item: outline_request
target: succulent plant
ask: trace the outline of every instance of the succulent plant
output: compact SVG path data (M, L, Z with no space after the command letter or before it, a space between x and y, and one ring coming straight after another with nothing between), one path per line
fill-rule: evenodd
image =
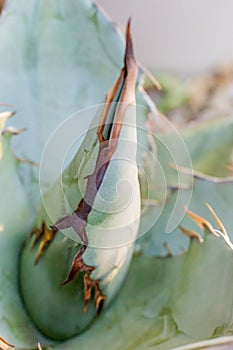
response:
M86 0L64 2L52 0L39 2L11 1L3 14L0 31L1 100L14 106L17 113L13 118L12 106L1 106L0 173L0 348L7 350L15 345L17 349L100 349L104 347L114 349L191 349L232 344L233 259L232 252L232 208L233 180L231 176L231 162L233 142L233 119L227 117L197 124L190 124L177 131L156 109L141 87L142 70L137 68L133 56L129 25L126 34L127 41L124 68L120 70L123 61L124 43L119 32L96 5ZM59 146L63 144L66 151L73 142L72 135L79 137L84 132L84 136L62 167L58 160L67 156ZM66 139L57 126L78 121ZM85 109L102 101L107 90L106 103L93 108ZM52 157L45 158L52 148ZM40 182L37 165L40 161Z
M136 160L137 143L135 103L135 87L137 75L137 67L133 54L133 50L129 23L128 25L125 64L116 83L106 96L106 103L97 114L92 123L83 142L74 158L57 181L45 196L42 212L39 216L36 227L26 242L22 253L20 267L20 282L23 298L31 316L38 328L49 337L57 339L64 339L78 333L88 326L101 311L105 304L109 304L121 286L127 272L133 251L133 244L136 239L139 225L140 211L140 199L138 175ZM77 239L72 240L61 232L71 228L77 234ZM127 196L127 185L117 194L117 185L122 182L131 185L130 197ZM46 299L46 312L43 308ZM43 283L44 289L39 288Z

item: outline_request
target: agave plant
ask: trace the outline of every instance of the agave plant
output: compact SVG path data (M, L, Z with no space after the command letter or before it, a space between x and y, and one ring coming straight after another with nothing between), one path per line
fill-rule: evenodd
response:
M45 206L39 216L36 227L24 247L21 258L20 277L22 294L26 305L35 323L47 336L59 339L64 339L80 332L100 313L103 306L111 301L121 285L128 268L133 251L133 243L136 239L139 224L140 210L140 198L138 176L136 162L136 115L130 106L135 103L135 86L137 75L137 67L134 59L130 31L130 25L128 23L125 64L116 83L107 95L106 104L91 125L90 130L71 163L49 192L45 194ZM116 198L116 185L121 181L131 183L132 188L131 199L127 198L127 190L117 197L124 197L124 203ZM61 231L73 228L78 237L79 241L64 237ZM40 288L40 284L46 285L49 274L49 289L44 288L44 294ZM43 306L46 299L48 312L39 313ZM70 272L66 269L71 258ZM110 211L104 208L111 205ZM82 278L75 278L80 274Z
M5 106L0 116L1 137L0 142L0 179L1 185L0 214L0 348L7 350L14 346L18 349L87 349L91 348L132 349L192 349L232 344L232 277L233 271L232 242L232 208L233 180L227 167L231 159L233 142L233 122L231 117L186 126L178 132L165 118L159 115L140 85L141 72L134 59L129 24L126 31L126 50L120 33L96 5L86 0L64 2L51 0L44 2L10 1L2 18L0 32L1 99L16 108L16 115ZM56 166L65 155L59 145L64 144L64 150L73 143L72 135L80 136L84 130L85 135L63 168ZM63 126L73 120L77 121L66 139L57 127L63 121ZM79 110L101 102L107 90L106 103L67 117ZM37 165L40 161L40 190ZM52 148L52 158L47 156ZM115 188L123 183L127 186Z

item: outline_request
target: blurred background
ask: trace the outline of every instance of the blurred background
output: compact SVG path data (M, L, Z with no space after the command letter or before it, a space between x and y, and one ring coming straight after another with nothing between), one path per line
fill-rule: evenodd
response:
M1 11L3 6L5 2L5 0L0 0L0 13Z
M97 0L97 3L102 6L114 21L125 27L128 18L132 15L133 21L133 30L135 45L135 49L138 60L154 72L160 72L175 73L182 76L188 76L199 73L211 69L217 65L233 58L233 0L146 0L142 1L128 0L108 1L110 0Z
M184 123L228 116L232 116L233 106L233 0L143 0L145 1L125 0L112 1L106 0L97 0L97 2L105 11L120 27L125 28L128 18L133 17L132 28L136 56L139 62L153 73L160 83L162 90L158 91L150 77L146 79L145 89L152 98L159 110L177 125L183 125Z

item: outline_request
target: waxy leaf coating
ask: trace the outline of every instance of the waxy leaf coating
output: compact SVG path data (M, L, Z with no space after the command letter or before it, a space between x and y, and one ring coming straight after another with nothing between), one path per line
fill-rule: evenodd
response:
M137 74L137 67L133 54L132 42L129 22L126 34L126 43L125 64L116 83L107 95L105 104L95 119L90 128L93 140L88 134L73 160L57 182L45 196L45 206L38 219L37 226L26 241L21 258L20 277L21 292L27 309L37 327L49 337L57 339L64 339L80 332L92 322L106 304L110 303L122 284L130 263L138 230L140 213L140 197L136 157L137 145L136 116L134 108L135 100L135 89ZM74 182L73 172L76 172L76 189L71 193L67 192L66 202L70 200L76 204L71 213L65 216L55 215L51 219L48 215L50 210L47 204L56 212L65 212L63 180L67 187ZM130 184L132 192L128 203L124 206L116 199L114 194L117 184L123 181ZM106 204L111 203L111 213L105 212L105 208L100 206L104 197ZM67 229L72 229L77 238L73 241L65 235ZM79 196L79 177L85 183L83 196ZM86 152L87 146L93 150L90 154ZM84 152L84 162L79 162ZM128 155L124 149L128 144ZM107 188L106 197L102 196ZM40 288L41 283L45 288ZM43 308L45 301L47 306Z

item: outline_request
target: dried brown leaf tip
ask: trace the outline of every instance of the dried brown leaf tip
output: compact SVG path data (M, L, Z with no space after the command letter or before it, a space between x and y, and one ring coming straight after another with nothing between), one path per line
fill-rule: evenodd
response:
M1 337L0 338L0 350L9 350L15 348L14 345L13 345L9 343L4 339Z

